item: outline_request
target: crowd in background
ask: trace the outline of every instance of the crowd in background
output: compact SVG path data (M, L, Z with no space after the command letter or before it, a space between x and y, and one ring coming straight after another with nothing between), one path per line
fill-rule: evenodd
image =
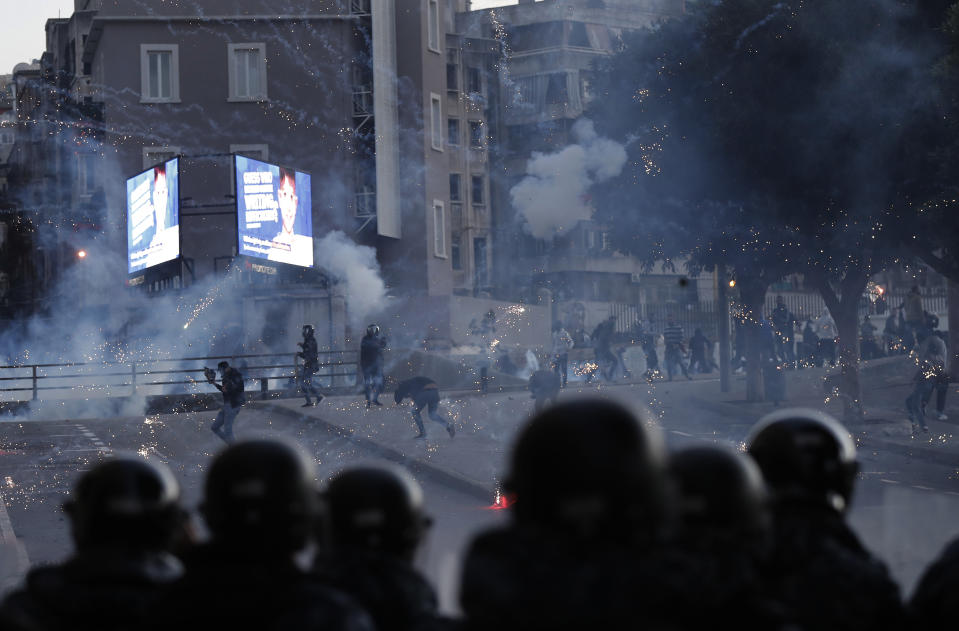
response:
M711 443L667 453L655 426L616 403L602 400L573 400L543 408L520 432L503 482L510 520L475 536L465 553L460 588L460 617L440 615L434 589L414 567L414 556L431 526L420 486L402 469L385 466L348 467L319 488L312 459L293 443L263 439L232 444L214 458L207 472L200 511L210 535L204 542L191 530L174 475L166 466L134 456L112 457L82 475L65 507L76 550L63 564L34 568L0 608L0 629L169 629L173 628L409 630L418 629L700 629L707 628L828 630L953 629L959 617L959 544L952 544L927 570L911 600L904 602L885 565L864 547L845 519L857 473L856 451L848 431L823 412L795 408L778 411L757 423L747 439L745 452Z

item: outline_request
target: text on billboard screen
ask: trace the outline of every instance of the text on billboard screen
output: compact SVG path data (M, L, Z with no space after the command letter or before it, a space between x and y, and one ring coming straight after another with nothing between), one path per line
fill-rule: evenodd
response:
M279 262L305 267L313 267L313 242L310 175L243 156L237 156L235 165L239 254Z

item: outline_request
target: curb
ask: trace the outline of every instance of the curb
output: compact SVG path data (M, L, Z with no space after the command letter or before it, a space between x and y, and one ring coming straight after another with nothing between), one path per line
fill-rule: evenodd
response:
M20 584L29 569L30 564L26 549L16 536L6 508L5 501L0 493L0 545L12 549L16 557L16 565L14 570L0 580L0 594L5 594Z
M397 450L367 437L359 436L352 430L315 416L300 413L272 403L257 402L259 407L296 420L308 419L322 424L334 432L360 447L373 451L388 460L429 476L435 481L454 490L461 492L484 502L491 502L494 494L494 490L443 467L422 459L408 456Z

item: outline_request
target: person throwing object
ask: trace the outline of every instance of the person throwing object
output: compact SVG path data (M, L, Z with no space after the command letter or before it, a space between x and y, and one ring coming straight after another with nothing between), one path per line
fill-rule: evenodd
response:
M216 371L205 368L204 373L208 382L222 392L224 402L222 407L211 427L212 431L225 442L229 444L234 442L233 423L245 400L244 393L244 383L242 375L226 361L220 361ZM219 372L221 383L216 383L216 372Z
M406 398L411 398L413 405L412 414L419 432L415 438L425 437L425 430L420 412L426 406L430 419L445 426L451 438L456 434L453 424L442 417L438 412L438 407L440 396L436 382L424 376L417 376L399 383L394 395L395 404L399 404Z

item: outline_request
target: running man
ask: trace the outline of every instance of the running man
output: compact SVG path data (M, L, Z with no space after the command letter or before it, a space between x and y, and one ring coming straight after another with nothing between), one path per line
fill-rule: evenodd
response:
M445 426L451 438L456 434L452 422L445 420L438 412L438 407L440 396L436 382L424 376L417 376L399 383L394 394L394 402L399 405L405 398L410 398L412 402L412 414L419 432L415 438L425 437L425 430L420 413L423 407L427 407L430 419Z

